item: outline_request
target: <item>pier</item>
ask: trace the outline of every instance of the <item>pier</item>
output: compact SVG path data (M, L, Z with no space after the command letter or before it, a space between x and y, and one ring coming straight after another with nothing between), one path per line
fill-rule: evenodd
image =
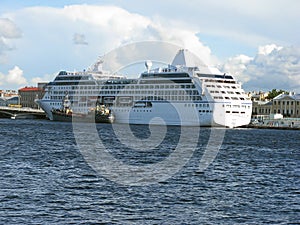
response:
M263 129L270 129L285 130L300 130L300 127L296 127L282 126L272 126L260 125L256 125L251 124L243 126L240 128L248 128Z
M0 106L0 118L22 119L45 119L46 117L46 115L44 111L40 109L37 109L21 107L22 108L12 107Z

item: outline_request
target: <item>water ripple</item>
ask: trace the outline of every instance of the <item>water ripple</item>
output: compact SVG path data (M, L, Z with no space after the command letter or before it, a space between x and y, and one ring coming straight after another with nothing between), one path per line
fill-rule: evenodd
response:
M287 224L300 223L300 173L299 131L262 130L246 129L228 129L222 147L214 162L202 173L197 172L198 166L210 133L210 129L201 129L198 148L189 162L182 170L169 179L156 184L140 187L122 186L112 182L98 174L87 164L77 148L72 131L72 125L68 123L58 123L40 120L14 120L0 119L1 146L0 151L0 224L95 224L99 223L134 224ZM122 147L118 141L110 139L111 126L103 124L96 128L101 132L105 144L110 147L112 154L126 162L134 164L153 163L159 162L169 155L178 140L177 128L171 130L172 135L168 136L159 148L146 152L133 152ZM136 128L140 137L149 135L149 128L140 126Z

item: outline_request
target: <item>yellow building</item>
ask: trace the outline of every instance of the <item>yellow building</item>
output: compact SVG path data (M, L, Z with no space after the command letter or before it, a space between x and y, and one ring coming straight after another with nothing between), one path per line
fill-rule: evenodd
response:
M270 101L261 101L253 100L252 117L257 119L269 117L272 114L280 114L284 116L282 117L300 118L300 94L295 94L291 93L289 94L281 94L276 97Z
M295 94L289 93L291 94L281 94L276 97L271 101L273 101L272 108L272 113L275 114L281 114L285 117L300 118L300 94Z
M272 106L272 101L253 101L252 108L252 114L255 115L269 115L273 112L271 112Z

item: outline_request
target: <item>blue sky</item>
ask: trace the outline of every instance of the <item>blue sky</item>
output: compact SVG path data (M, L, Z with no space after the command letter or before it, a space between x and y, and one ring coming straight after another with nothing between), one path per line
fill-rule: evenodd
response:
M0 89L16 89L20 87L34 85L39 81L50 81L59 70L83 70L96 61L98 56L106 53L125 44L135 42L153 40L170 42L189 49L198 55L203 61L211 66L216 66L222 71L233 74L243 83L246 90L269 90L274 87L280 89L285 89L300 92L300 32L298 28L300 2L296 0L256 0L250 1L226 0L222 1L214 0L207 1L201 0L180 1L176 0L154 1L127 1L123 0L103 1L67 1L57 0L45 1L29 0L25 1L7 0L2 0L0 4Z

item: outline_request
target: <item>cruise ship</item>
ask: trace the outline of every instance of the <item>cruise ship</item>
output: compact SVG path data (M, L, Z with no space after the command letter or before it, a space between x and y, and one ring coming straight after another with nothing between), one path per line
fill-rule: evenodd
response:
M236 80L233 76L225 73L221 73L218 69L209 67L194 60L193 56L187 49L182 49L177 52L172 63L164 67L160 67L152 69L152 61L145 61L146 70L138 78L130 79L120 75L112 74L103 70L101 66L103 61L99 60L88 70L80 72L74 72L60 71L54 80L46 85L44 97L35 101L46 113L47 117L51 120L53 119L52 110L61 108L64 97L67 93L72 103L72 110L76 112L86 113L98 102L109 107L114 115L115 123L170 125L197 126L216 126L233 128L249 124L251 118L252 106L252 102L242 88L241 83Z

